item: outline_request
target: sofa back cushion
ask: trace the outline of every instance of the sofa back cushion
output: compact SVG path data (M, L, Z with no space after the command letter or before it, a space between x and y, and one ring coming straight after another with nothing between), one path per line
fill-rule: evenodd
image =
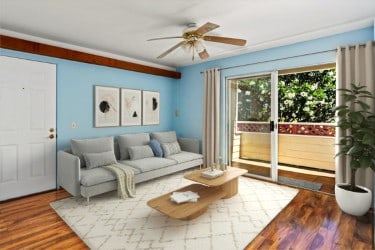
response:
M176 134L175 131L169 131L167 132L155 132L151 133L151 139L155 139L159 141L160 144L165 143L169 143L176 142L177 140Z
M126 160L130 159L129 152L129 147L134 146L139 146L148 145L150 142L150 135L147 133L140 133L138 134L126 134L118 136L118 141L120 152L121 161L122 160Z
M72 139L71 141L71 145L72 153L80 158L81 166L82 167L86 166L86 163L83 154L88 153L98 153L107 152L111 151L114 152L114 148L113 137L101 137L103 138L85 139Z

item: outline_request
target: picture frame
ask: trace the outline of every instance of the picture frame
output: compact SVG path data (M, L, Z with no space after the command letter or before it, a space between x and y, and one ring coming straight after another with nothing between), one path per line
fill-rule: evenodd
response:
M142 91L141 90L131 89L123 89L122 87L121 92L121 126L134 126L141 125L142 121L142 94L141 96Z
M143 125L158 125L160 122L160 94L159 92L151 91L142 91L142 115Z
M94 91L94 101L95 127L110 127L119 126L120 122L120 93L119 88L114 87L100 86L95 86Z

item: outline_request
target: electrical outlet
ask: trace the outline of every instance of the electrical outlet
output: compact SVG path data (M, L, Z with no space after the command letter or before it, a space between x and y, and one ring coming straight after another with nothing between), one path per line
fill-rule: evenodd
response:
M72 130L73 129L77 128L77 126L76 122L72 122L71 125Z

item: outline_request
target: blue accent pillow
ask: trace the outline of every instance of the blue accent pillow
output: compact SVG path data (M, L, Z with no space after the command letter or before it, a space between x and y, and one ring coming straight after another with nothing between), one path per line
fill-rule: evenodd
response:
M160 144L156 139L152 139L151 141L150 139L150 146L153 152L156 157L163 157L163 151Z

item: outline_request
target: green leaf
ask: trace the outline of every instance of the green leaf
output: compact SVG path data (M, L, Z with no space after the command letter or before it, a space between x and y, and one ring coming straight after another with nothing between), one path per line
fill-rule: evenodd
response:
M367 157L361 157L359 161L361 169L362 168L367 168L371 166L372 164L372 159Z
M375 136L371 134L367 133L366 133L363 138L362 143L364 144L371 145L375 144Z
M364 120L364 116L359 112L350 112L348 115L352 121L356 123L360 123Z
M353 84L351 84L352 89L356 90L360 90L361 89L366 88L366 86L357 85Z
M365 98L375 99L375 97L371 95L371 93L368 95L362 95L358 97Z
M347 153L349 155L353 155L355 154L363 151L363 147L358 145L353 145L355 146L351 147Z
M344 101L346 102L351 101L356 99L358 98L354 95L346 94L341 95L344 97Z
M346 105L342 105L334 107L333 111L334 110L335 111L343 109L348 109L350 108Z
M339 88L338 91L345 92L353 92L351 90L343 88Z
M343 151L341 151L335 154L335 158L341 156L341 155L345 155L345 152Z
M352 159L350 163L350 165L352 169L356 169L360 168L360 164L359 161L355 160L357 159Z
M348 109L342 109L336 114L340 117L347 115L346 114L350 112L350 110Z
M372 95L371 92L363 90L362 91L358 91L358 93L368 95L366 96L371 96Z
M363 110L368 111L366 110L370 109L370 106L366 103L362 101L358 100L354 102L358 104L359 104Z

